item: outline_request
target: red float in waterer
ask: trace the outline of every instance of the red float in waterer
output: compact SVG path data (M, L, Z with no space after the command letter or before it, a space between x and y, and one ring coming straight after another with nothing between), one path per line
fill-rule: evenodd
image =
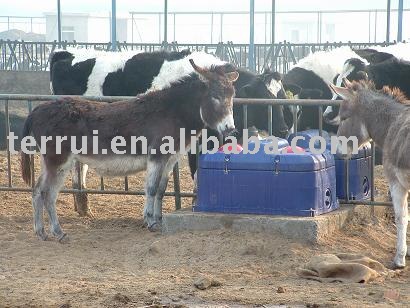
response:
M299 150L296 152L294 152L292 147L290 146L285 147L282 151L282 153L301 153L305 152L305 149L302 148L298 146L296 146L296 150Z
M244 151L243 150L242 146L238 144L236 148L237 149L237 153L238 152ZM231 151L233 150L233 146L231 145L229 146L228 147L228 151L232 152ZM221 146L218 150L218 152L223 152L224 148L223 150L223 146Z

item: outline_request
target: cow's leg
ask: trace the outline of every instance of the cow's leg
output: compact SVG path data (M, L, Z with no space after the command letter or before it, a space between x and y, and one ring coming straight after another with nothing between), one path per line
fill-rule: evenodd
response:
M155 225L157 223L154 216L154 209L155 199L158 189L160 183L166 166L167 159L163 156L164 157L154 157L156 158L148 157L146 176L145 181L145 194L146 200L144 208L144 221L148 228L151 230Z
M88 165L82 164L80 162L76 161L74 165L74 169L72 179L73 189L86 189L86 176L88 168ZM74 193L74 207L76 212L81 216L92 216L91 211L88 206L88 194L83 192ZM80 174L80 179L78 175L78 174Z
M402 186L399 181L390 181L390 188L392 195L392 199L394 208L396 229L397 229L397 235L396 254L394 260L394 265L399 268L405 267L405 257L408 252L407 250L406 237L407 230L408 224L408 205L407 201L408 193L408 189Z
M47 240L47 234L44 229L43 214L44 205L45 201L44 194L44 176L43 174L44 170L42 170L42 173L38 179L36 184L33 190L32 196L33 216L34 231L37 236L42 240Z
M60 190L64 183L64 180L69 170L68 166L60 166L58 169L50 170L46 175L44 179L47 188L47 192L45 196L45 200L44 204L48 214L50 223L50 231L57 239L60 243L67 242L68 238L62 230L58 220L56 209L56 203L58 194Z
M197 168L197 159L196 155L200 155L198 154L192 154L191 150L188 154L188 159L190 171L192 179L194 179L194 176L196 172Z

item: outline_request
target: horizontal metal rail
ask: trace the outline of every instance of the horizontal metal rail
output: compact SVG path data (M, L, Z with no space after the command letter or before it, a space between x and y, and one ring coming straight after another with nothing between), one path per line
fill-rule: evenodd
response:
M87 96L65 95L43 95L21 94L0 94L0 100L12 100L16 101L20 100L37 101L51 101L60 99L65 98L74 98L84 100L88 100L100 102L114 102L118 101L134 99L136 97L130 96ZM260 99L238 98L234 98L234 103L240 105L248 105L252 104L259 105L270 105L313 106L336 106L340 105L340 101L334 100L325 100L303 99Z
M64 188L59 192L66 193L77 193L79 192L92 194L121 195L139 195L144 196L145 194L146 193L142 190L134 190L136 191L130 190L107 190L85 189L68 189ZM0 191L21 192L32 192L32 188L12 187L1 187L0 185ZM194 197L195 195L194 193L188 192L181 192L179 193L181 197ZM167 192L166 191L165 196L171 196L175 197L176 193L174 192Z
M341 100L308 99L263 99L241 98L233 98L234 104L241 105L278 105L301 106L340 106ZM88 100L100 102L114 102L133 99L136 97L130 96L87 96L65 95L43 95L21 94L0 94L0 100L12 100L45 101L49 101L56 100L64 98L74 98L84 100ZM410 104L410 100L404 101Z
M393 203L391 202L376 201L360 200L339 200L340 205L341 204L348 205L361 205L378 206L393 206Z

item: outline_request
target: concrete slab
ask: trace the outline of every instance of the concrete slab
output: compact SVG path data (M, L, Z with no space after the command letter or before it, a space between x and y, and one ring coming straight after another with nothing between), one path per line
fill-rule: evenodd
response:
M343 228L347 221L356 215L363 215L366 217L371 217L371 207L359 205L351 206L343 206L339 209L330 213L314 217L267 216L259 215L247 215L231 214L209 213L193 212L190 208L181 210L163 215L162 228L162 233L174 233L182 231L201 231L221 229L230 229L235 231L256 232L266 232L271 233L276 232L288 238L315 243L319 243L334 232ZM375 207L374 212L376 217L384 217L386 213L386 207Z

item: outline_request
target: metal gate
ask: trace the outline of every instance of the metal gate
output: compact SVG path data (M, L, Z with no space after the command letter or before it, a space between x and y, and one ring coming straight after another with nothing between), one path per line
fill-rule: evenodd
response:
M244 114L244 127L247 127L247 113L248 105L256 104L266 106L268 119L269 134L272 135L272 105L302 106L307 105L312 106L317 106L319 118L319 129L320 135L322 135L323 107L331 105L336 106L340 104L340 101L324 100L304 100L296 99L292 100L270 99L245 99L235 98L234 104L242 106ZM0 100L4 105L5 123L0 123L4 127L5 137L10 134L10 117L9 102L14 101L24 107L30 112L34 102L38 102L54 100L68 96L42 95L24 95L0 94ZM100 178L100 189L71 189L65 188L60 192L69 193L77 193L81 192L95 194L145 195L143 190L133 190L129 189L127 177L124 180L124 186L122 190L106 189L104 185L104 179ZM5 173L1 173L0 179L6 178L6 185L0 185L0 191L31 192L33 188L21 187L13 185L13 180L11 168L13 156L11 155L8 142L7 143L6 155L7 161L7 169ZM391 206L392 202L379 202L375 201L374 171L374 145L372 144L373 153L372 158L370 185L370 200L365 200L361 201L355 200L340 200L340 204L361 204L375 206ZM177 163L173 171L174 183L174 191L166 191L166 196L175 196L175 209L181 209L181 198L192 197L195 195L191 192L180 190L179 168ZM117 97L81 97L90 100L104 102L112 102L131 98L129 97ZM349 195L349 187L346 176L345 190L348 197ZM294 117L294 126L296 132L297 130L296 117ZM32 179L35 180L34 165L32 171ZM349 170L348 165L346 162L346 173L348 176Z

